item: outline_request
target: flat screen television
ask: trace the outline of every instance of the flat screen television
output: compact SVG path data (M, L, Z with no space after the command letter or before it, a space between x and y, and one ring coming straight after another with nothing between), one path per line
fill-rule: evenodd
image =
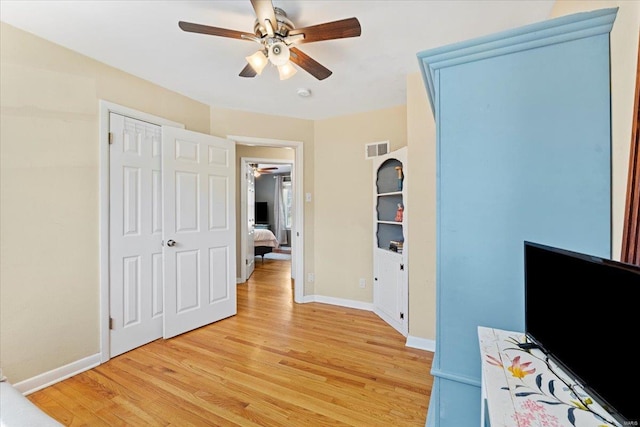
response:
M255 202L255 222L258 224L269 224L268 206L268 202Z
M640 400L638 390L640 386L640 372L637 346L640 338L639 306L640 278L640 267L604 258L525 241L524 245L525 263L525 329L527 340L539 348L559 365L622 425L640 425Z

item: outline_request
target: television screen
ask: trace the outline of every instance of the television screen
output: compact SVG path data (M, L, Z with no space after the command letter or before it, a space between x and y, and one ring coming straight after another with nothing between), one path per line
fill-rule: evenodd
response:
M255 220L257 224L269 224L268 206L268 202L255 202Z
M637 294L640 289L640 267L603 258L579 253L525 241L525 331L528 338L569 373L575 380L619 422L623 425L640 421L640 405L636 389L640 381L640 370L636 366L638 359L636 347L640 332L638 318L638 300Z

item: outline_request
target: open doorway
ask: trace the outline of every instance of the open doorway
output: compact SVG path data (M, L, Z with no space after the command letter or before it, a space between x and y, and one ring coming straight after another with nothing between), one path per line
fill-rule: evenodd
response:
M295 198L292 181L293 161L293 152L277 148L267 151L260 149L256 150L251 147L238 145L240 161L239 168L243 172L239 197L240 203L239 221L241 225L238 236L238 245L241 255L238 282L243 284L250 278L254 270L264 264L265 258L292 262L292 231L294 227L294 213ZM243 157L244 154L278 154L292 158L290 159ZM292 270L291 278L294 278Z
M291 254L291 230L293 223L293 198L291 175L292 163L263 163L251 163L255 180L254 206L255 228L268 230L272 232L277 240L277 244L273 249L273 253Z
M243 257L238 266L239 283L246 280L249 261L243 259L249 255L248 247L250 243L244 237L248 234L250 214L248 215L246 187L248 180L248 171L247 167L251 164L261 164L290 165L290 188L291 204L290 227L285 227L287 244L284 250L290 251L291 263L290 268L294 291L294 302L303 303L304 293L304 240L303 232L304 228L303 179L303 147L301 142L237 136L226 136L236 142L236 149L238 170L244 171L242 176L238 178L241 183L240 193L238 197L241 202L239 209L238 243ZM269 149L281 149L276 151L279 155L273 155L274 150Z

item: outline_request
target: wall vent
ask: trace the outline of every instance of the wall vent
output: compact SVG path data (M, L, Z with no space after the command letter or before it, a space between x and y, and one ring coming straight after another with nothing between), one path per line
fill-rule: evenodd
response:
M369 159L383 155L389 152L389 141L385 141L381 142L370 143L365 145L365 159Z

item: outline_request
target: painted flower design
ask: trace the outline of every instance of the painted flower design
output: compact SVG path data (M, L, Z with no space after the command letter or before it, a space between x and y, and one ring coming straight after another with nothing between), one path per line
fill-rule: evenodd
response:
M520 404L520 409L514 416L518 426L525 427L541 426L550 427L560 427L561 424L555 416L546 412L546 408L539 403L528 399Z
M527 375L535 373L535 368L527 369L532 362L528 362L520 363L520 356L516 356L513 360L511 365L508 369L514 377L522 379Z
M490 355L487 355L487 362L488 364L500 367L504 367L503 366L502 362L498 359Z

